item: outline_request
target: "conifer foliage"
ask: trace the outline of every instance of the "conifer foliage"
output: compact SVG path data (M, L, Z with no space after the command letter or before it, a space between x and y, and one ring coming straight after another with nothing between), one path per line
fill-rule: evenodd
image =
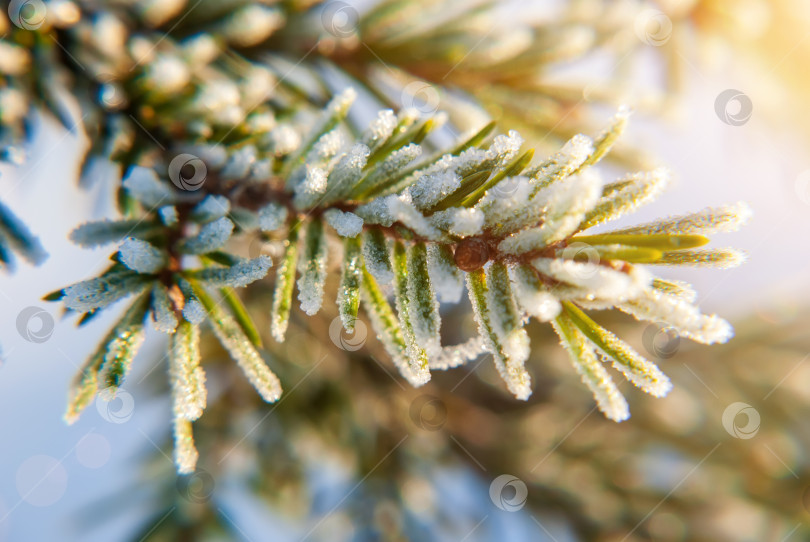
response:
M5 23L2 105L15 98L30 112L1 115L3 156L17 156L33 111L50 111L70 129L82 129L90 139L80 182L89 185L102 169L104 182L119 183L119 218L78 225L69 238L83 247L111 246L110 264L99 274L47 296L87 321L121 299L129 306L81 369L70 392L66 419L73 422L98 393L111 399L126 378L149 325L170 336L168 355L178 472L193 472L197 458L191 428L206 406L206 376L199 346L201 333L213 332L265 402L278 401L285 384L273 373L258 330L237 290L262 279L273 283L269 336L283 342L292 310L316 315L326 303L337 303L341 324L351 333L362 311L402 376L415 387L428 382L432 371L454 368L488 353L510 393L524 401L531 395L529 319L550 323L603 414L619 422L630 415L607 364L647 393L663 397L672 386L662 371L598 322L596 311L615 308L641 319L665 323L682 336L708 345L730 339L733 329L718 316L699 313L689 284L656 278L651 272L659 265L729 267L742 263L743 255L732 248L705 248L712 233L736 230L749 216L744 203L709 209L618 230L590 231L650 202L665 190L670 175L662 168L607 179L598 166L623 131L631 112L622 107L600 134L576 134L548 157L510 127L487 123L448 144L445 114L377 102L368 92L377 88L350 45L364 38L393 64L409 50L380 36L407 2L388 0L367 13L350 33L324 23L311 52L300 59L290 54L312 38L310 30L294 41L298 28L312 29L331 7L308 2L260 3L221 3L205 0L193 9L178 2L109 5L80 1L47 4L37 24ZM500 64L487 55L473 55L459 75L489 70L504 84L533 63L557 61L547 32L535 27L533 39L500 52ZM44 255L36 240L5 206L0 205L0 263L9 264L12 249L36 264ZM460 345L443 344L440 303L458 303L467 291L478 332ZM280 258L244 253L237 240L266 240L281 247ZM444 53L442 30L423 31L425 55ZM328 270L337 261L340 271L338 292L324 291ZM69 89L82 114L74 120L60 95ZM481 14L462 8L453 24L460 26ZM358 121L371 103L374 115Z

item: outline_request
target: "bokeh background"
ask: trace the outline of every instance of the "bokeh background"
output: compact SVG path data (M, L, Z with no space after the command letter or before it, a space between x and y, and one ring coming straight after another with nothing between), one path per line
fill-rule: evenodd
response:
M633 22L611 37L610 52L549 71L548 80L580 85L581 103L606 94L637 109L626 135L626 147L643 149L646 159L672 168L676 182L666 195L628 219L633 222L729 202L748 201L754 217L742 231L717 240L748 251L747 264L729 271L680 269L661 274L693 282L705 312L717 312L735 323L738 335L727 345L701 348L619 315L599 315L670 374L676 388L666 399L653 399L626 387L633 417L619 425L601 418L549 329L534 325L530 369L537 389L528 404L515 401L501 389L486 359L437 377L428 386L415 391L398 377L373 337L329 335L333 312L311 321L295 315L287 344L275 347L288 366L275 368L286 382L287 396L279 405L261 405L233 372L216 345L208 345L206 357L212 407L195 427L202 456L201 471L190 479L175 479L171 458L169 401L164 388L161 338L154 333L138 357L125 394L109 404L100 401L69 428L62 420L69 380L113 320L111 313L80 329L40 296L93 274L103 266L109 251L84 250L68 243L67 232L86 219L113 216L113 192L103 182L84 192L75 189L78 148L86 142L42 116L25 165L0 167L0 196L38 233L51 255L45 265L0 277L0 541L185 539L190 540L664 540L796 541L810 538L810 417L810 295L810 261L806 248L810 224L810 116L805 98L810 87L810 5L802 0L627 3ZM473 328L464 306L447 308L445 317L463 339ZM259 285L248 292L252 307L269 307L270 290ZM552 19L563 2L537 2L532 16ZM492 26L508 24L521 5L511 2ZM612 109L600 99L594 113L606 120ZM574 2L583 11L597 2Z

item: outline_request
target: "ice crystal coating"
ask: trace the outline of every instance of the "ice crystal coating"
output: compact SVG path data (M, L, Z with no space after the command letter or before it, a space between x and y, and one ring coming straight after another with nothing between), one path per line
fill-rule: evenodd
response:
M231 236L234 228L233 222L225 217L221 218L203 225L196 236L186 239L181 246L182 251L189 254L202 254L213 251L223 246Z
M229 267L222 268L214 267L202 270L196 273L196 277L201 279L210 284L225 285L233 287L243 287L264 277L272 265L272 260L266 256L258 256L260 257L240 261Z
M428 253L428 270L432 284L440 301L450 303L455 303L459 302L462 296L464 287L464 281L463 274L455 264L451 250L446 246L432 244L427 247Z
M156 273L165 266L167 261L164 252L158 249L146 241L134 238L127 238L119 249L119 257L121 262L130 269L138 273Z
M161 182L156 172L152 169L138 166L134 166L129 171L123 182L123 187L136 199L148 207L154 208L174 202L174 194L170 185L165 182Z
M319 220L313 220L308 226L304 242L304 248L299 261L299 268L301 275L297 284L299 291L298 299L301 303L301 309L310 316L317 313L321 307L324 291L324 284L326 277L327 251L326 239L323 229L323 223Z
M174 311L174 307L169 295L167 288L163 284L155 283L153 287L151 303L154 320L154 326L156 330L165 333L174 333L179 323Z
M69 236L70 240L79 245L85 247L93 247L111 243L118 243L124 238L131 236L139 238L152 232L156 229L155 225L141 220L123 220L119 221L103 220L102 221L90 222L80 225L71 232Z
M230 211L230 202L225 196L211 195L207 195L193 210L191 216L194 221L201 223L206 223L214 221L226 216Z
M343 237L355 237L362 232L364 222L362 218L351 212L344 212L338 209L330 209L323 213L324 218L329 225L335 229L338 234Z
M279 229L283 226L287 219L288 215L287 207L275 202L271 202L259 210L258 216L259 226L262 231L274 231Z
M78 283L64 289L64 296L63 301L68 308L81 312L85 312L106 306L143 288L147 284L142 277L130 272L117 272Z

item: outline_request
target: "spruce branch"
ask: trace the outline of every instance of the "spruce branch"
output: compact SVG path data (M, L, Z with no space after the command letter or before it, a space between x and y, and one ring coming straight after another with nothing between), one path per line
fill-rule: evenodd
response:
M361 307L401 375L416 387L429 382L432 371L464 365L487 351L511 394L524 401L532 394L528 321L551 322L602 411L617 422L627 417L626 405L601 363L605 360L641 389L659 397L671 389L665 374L584 312L616 307L639 318L667 322L686 337L708 344L727 341L733 333L724 319L701 314L685 293L689 287L656 280L644 264L733 266L743 257L732 249L696 249L708 243L708 234L739 228L749 213L744 206L716 208L613 232L587 233L588 228L614 220L657 198L670 180L664 168L636 173L605 183L598 163L610 154L628 122L630 110L623 106L596 137L553 127L566 102L527 76L542 66L579 56L597 46L576 24L533 26L511 38L502 30L495 37L509 46L502 50L472 22L490 11L463 7L443 25L419 25L400 0L384 1L363 15L357 30L372 58L349 40L310 36L300 28L323 7L285 3L272 8L247 2L230 15L214 0L205 0L186 17L154 3L141 9L118 3L97 18L91 3L77 2L75 18L50 20L35 31L16 29L2 43L18 53L17 64L6 70L8 86L31 91L33 106L54 113L73 129L48 87L67 79L84 115L81 126L92 141L83 165L84 177L97 159L120 165L119 218L80 225L69 236L82 246L116 244L108 270L50 296L87 320L125 297L138 296L77 378L66 417L74 421L100 385L111 392L121 386L141 342L148 313L156 330L170 335L170 368L178 471L190 472L197 461L191 426L204 406L204 379L196 345L206 324L265 402L278 401L283 389L251 316L234 290L265 279L273 264L271 257L239 251L240 242L264 239L284 253L275 267L270 329L273 340L282 343L295 305L310 317L323 309L326 277L333 262L341 268L338 310L344 328L352 329ZM502 133L487 118L468 127L445 101L451 115L409 107L384 107L365 125L351 104L367 90L381 97L379 61L436 83L445 78L505 111L501 124L523 128ZM443 345L439 301L458 302L466 285L478 327L477 334L458 345ZM20 227L4 228L0 206L0 258L5 237L16 239L23 254L38 252ZM314 61L292 63L288 54L312 40L323 48ZM532 143L550 133L566 142L551 152ZM438 136L447 122L465 134L446 144ZM529 103L531 112L557 111L551 118L517 119ZM468 56L459 59L457 38L468 44ZM418 3L434 10L456 2ZM24 70L30 57L38 59L35 70ZM15 123L2 121L13 137Z

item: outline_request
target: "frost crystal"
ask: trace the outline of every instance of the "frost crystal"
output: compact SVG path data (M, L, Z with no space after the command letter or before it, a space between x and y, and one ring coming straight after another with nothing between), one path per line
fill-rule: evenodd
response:
M731 248L715 248L717 249L693 250L684 250L664 253L661 258L653 263L667 265L681 265L701 267L711 267L719 269L725 269L737 267L745 261L747 256L745 252Z
M150 208L154 208L174 202L174 193L170 186L166 183L160 181L156 172L150 168L136 166L132 166L123 181L123 187L129 192L131 196Z
M416 207L421 210L429 208L459 188L462 179L453 171L444 171L435 174L421 175L417 181L408 188L413 202Z
M344 144L343 136L339 130L335 129L322 135L314 145L307 155L305 162L309 164L316 163L326 165L341 149Z
M199 337L199 327L186 322L181 324L171 339L169 350L169 371L172 387L174 415L188 421L193 421L199 418L205 408L207 400L207 393L205 385L205 374L200 364Z
M384 235L380 230L375 228L367 230L363 236L363 242L362 251L366 269L382 284L390 283L393 279L394 275L390 257L390 253L387 240Z
M327 245L322 222L316 219L311 222L307 229L304 245L305 247L299 262L299 270L301 275L297 282L299 291L298 298L301 303L301 309L310 316L317 313L321 307L324 291L324 285L326 277L327 251Z
M544 219L542 226L523 230L510 235L499 244L499 250L508 254L519 254L543 247L549 244L563 239L576 231L588 211L593 208L599 196L600 179L594 174L584 173L568 179L563 183L557 183L545 189L537 197L546 199Z
M322 169L307 165L304 179L294 187L294 202L297 208L302 209L306 209L317 205L322 199L327 187L327 173Z
M165 225L170 227L176 225L178 221L178 215L176 207L172 205L167 205L169 206L164 206L158 209L158 213L160 217L161 222Z
M622 372L627 379L647 393L657 397L665 396L671 389L672 385L667 376L663 374L657 366L644 358L628 345L622 341L612 333L598 325L580 310L569 302L564 303L566 312L578 327L594 345L601 356L606 359L612 360L614 368Z
M98 246L109 243L117 243L123 238L130 236L135 237L141 237L153 232L157 229L155 224L150 223L140 220L129 220L119 221L101 220L103 221L91 222L80 225L71 232L69 236L70 240L84 247L91 247Z
M400 196L393 196L386 198L388 205L388 210L393 219L403 224L421 236L433 240L442 240L444 237L440 230L431 224L430 220L417 210L408 199L407 193Z
M152 310L154 318L154 326L156 330L165 333L173 333L177 327L178 321L174 311L173 305L166 288L163 284L155 283L152 290Z
M369 223L374 224L378 224L386 227L390 227L396 219L391 210L393 200L398 199L397 195L390 195L376 198L367 203L361 205L355 209L355 213ZM398 205L393 202L393 206Z
M393 177L422 154L422 149L420 145L416 144L410 144L394 151L371 171L366 178L361 181L358 186L354 188L353 192L360 193L373 190L381 186L389 179Z
M268 137L270 145L277 156L287 155L298 149L301 144L301 136L290 124L281 124L269 132Z
M234 179L241 179L247 176L251 167L255 163L257 156L257 149L252 145L247 145L240 148L228 157L227 161L220 173L223 178L227 180Z
M174 461L179 474L189 474L195 471L199 455L194 443L191 422L180 417L176 417L173 424L174 444Z
M430 363L430 369L445 370L460 366L476 358L487 351L484 339L479 336L470 339L462 344L444 347L439 354L431 358Z
M142 276L128 272L111 273L104 276L77 283L64 289L64 302L66 307L79 312L85 312L106 306L143 288L146 283Z
M704 344L725 343L733 336L733 330L729 323L715 315L703 315L690 302L668 294L651 289L646 289L642 295L624 303L619 304L618 308L639 319L651 321L661 321L674 328L680 335Z
M434 244L428 245L428 269L431 281L438 297L441 301L449 303L455 303L459 302L463 293L464 286L463 281L463 274L458 268L453 259L453 255L451 251L447 246Z
M335 229L340 236L345 237L355 237L361 233L364 223L363 219L351 212L344 212L338 209L328 209L323 215L327 223Z
M708 235L723 232L735 232L751 218L751 209L747 204L740 202L736 204L713 208L709 207L698 212L686 215L672 217L615 231L610 233L637 234L699 234Z
M202 304L195 298L189 298L186 302L183 308L183 317L189 322L193 324L198 324L203 322L206 316L205 310Z
M600 411L604 413L608 418L618 422L625 420L629 417L629 409L626 401L602 364L597 358L594 347L587 340L580 330L578 330L568 316L563 314L551 323L558 334L564 347L568 352L573 364L583 381L593 393Z
M441 319L439 313L439 306L428 271L427 249L423 243L417 243L409 249L407 257L407 294L410 301L409 310L415 337L418 343L431 358L441 352L441 340L440 333Z
M198 223L208 223L226 216L230 211L230 202L227 197L216 195L207 195L193 210L191 214L191 218Z
M546 287L539 279L536 272L526 265L518 265L510 268L510 272L513 282L516 300L521 309L527 314L541 321L551 321L560 313L561 305L558 299Z
M388 109L379 111L377 117L368 127L361 137L361 141L364 146L371 149L375 149L391 136L397 124L397 120L392 110Z
M532 265L543 274L555 279L582 288L583 297L596 298L613 302L631 299L640 294L642 290L650 285L652 277L648 272L637 267L633 268L632 272L627 273L619 271L594 263L560 259L538 258L532 261Z
M369 147L361 143L356 143L347 153L343 155L329 173L327 184L327 190L324 199L324 203L329 203L340 200L346 197L361 178L363 174L363 169L366 165L370 152Z
M517 154L520 148L523 143L523 139L517 131L510 130L507 135L500 135L494 138L493 143L487 152L487 159L493 162L497 166L502 166L514 158Z
M604 222L616 219L657 197L669 183L670 175L666 169L658 169L651 172L632 175L606 186L603 192L603 196L594 208L586 214L585 219L580 226L581 231Z
M287 219L288 213L287 207L275 202L272 202L259 210L258 216L259 226L262 231L274 231L279 229L283 226Z
M248 379L266 402L275 402L281 396L282 390L280 382L277 377L269 368L237 322L208 297L208 293L197 291L205 304L215 334L220 342L244 372Z
M196 276L202 280L217 285L225 285L233 287L242 287L262 278L267 274L267 272L272 265L272 260L266 256L260 256L253 259L243 260L230 267L220 268L209 268L196 272Z
M130 237L123 242L119 249L119 257L122 263L130 269L138 273L151 274L156 273L162 269L166 264L167 260L164 252L158 249L146 241Z
M467 285L475 319L481 334L493 358L496 368L510 390L518 399L525 400L531 395L531 379L524 367L524 363L529 353L528 336L519 324L513 301L509 293L508 282L503 280L502 273L498 271L494 278L491 268L489 274L480 269L467 274Z
M430 379L428 355L425 346L434 346L436 345L423 345L420 341L415 330L413 320L415 311L417 311L415 300L411 298L408 285L409 277L406 249L402 242L397 241L394 246L393 254L394 278L394 296L401 335L404 340L406 357L408 361L410 380L413 386L419 386L425 383Z
M475 235L481 232L485 217L483 212L476 208L454 208L456 207L437 212L430 218L433 225L459 237L467 237Z
M180 247L183 252L190 254L203 254L216 250L224 245L230 238L234 228L234 224L227 218L223 217L211 222L203 225L200 229L199 233L195 236L184 240Z
M588 137L579 133L566 143L560 151L535 168L529 170L526 174L536 180L538 188L545 187L570 175L576 171L594 151L593 141Z

